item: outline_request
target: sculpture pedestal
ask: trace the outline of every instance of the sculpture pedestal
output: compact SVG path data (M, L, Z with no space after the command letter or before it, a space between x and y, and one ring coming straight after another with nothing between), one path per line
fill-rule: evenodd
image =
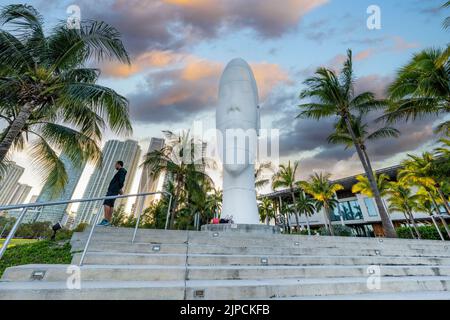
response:
M252 224L208 224L201 226L201 231L222 232L247 233L246 234L250 233L259 234L279 234L282 232L278 226L270 226L262 224L256 224L258 225Z

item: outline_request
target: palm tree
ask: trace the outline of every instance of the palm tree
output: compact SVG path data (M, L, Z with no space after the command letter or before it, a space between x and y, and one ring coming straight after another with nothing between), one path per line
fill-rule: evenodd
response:
M307 227L308 235L311 235L309 217L313 215L315 212L315 204L314 200L310 197L306 195L304 191L301 191L297 200L296 204L297 210L300 214L304 214L305 215Z
M373 198L373 194L371 186L369 181L367 177L359 174L356 178L358 182L352 186L352 193L357 194L355 193L360 193L370 198ZM377 186L381 197L385 197L389 189L389 185L390 177L384 173L377 175L375 171L373 174L376 180ZM386 211L387 211L389 215L389 209L385 206ZM383 198L383 205L385 205Z
M399 170L398 176L399 180L414 185L421 187L428 193L429 197L433 202L436 209L437 213L450 237L450 230L444 218L440 214L439 206L433 194L437 193L448 214L450 214L450 209L447 201L439 183L433 178L434 158L432 154L428 152L424 152L421 157L412 155L408 155L409 159L402 162L403 169Z
M116 29L103 22L83 22L80 29L70 29L64 24L56 26L48 36L44 32L43 18L36 9L28 5L7 5L0 10L0 22L3 27L0 31L0 116L8 125L0 134L0 165L4 166L9 152L13 149L22 150L27 144L31 144L31 155L36 167L40 168L45 179L56 189L62 189L68 179L64 165L57 155L57 151L62 151L77 165L81 159L97 160L100 156L98 144L101 140L103 131L107 126L116 134L131 133L131 126L128 113L128 101L112 89L96 84L100 71L86 66L92 61L100 62L106 59L117 59L122 62L129 63L129 58Z
M357 115L359 116L352 117L350 121L356 141L365 158L369 159L366 145L367 141L372 141L385 138L399 137L400 133L397 129L387 126L377 129L370 133L368 131L369 124L362 122L362 114ZM345 122L342 118L335 124L335 132L328 137L328 143L343 144L348 148L354 146L354 141L351 134L350 135ZM370 161L367 161L367 165L372 172L373 172Z
M170 228L174 228L177 212L182 204L183 200L188 201L191 194L202 189L204 184L208 181L213 186L211 179L204 171L205 166L208 165L208 159L201 158L196 160L196 154L197 146L201 146L202 142L196 142L190 135L188 131L178 135L168 131L164 131L166 144L162 149L149 152L145 155L144 160L141 166L146 167L157 177L164 173L173 181L174 187L174 192L171 210Z
M296 160L292 166L290 160L287 165L279 165L279 170L275 174L272 179L272 188L275 190L279 188L288 188L290 193L293 205L293 209L295 214L296 222L296 228L298 231L299 225L300 227L299 221L299 217L298 212L295 206L296 200L295 195L296 173L298 169L299 164Z
M275 212L272 201L271 200L267 198L263 198L260 202L258 206L259 208L260 221L262 222L266 222L267 226L270 222L270 219L275 218Z
M417 193L417 197L418 196L416 209L421 212L428 214L431 218L435 226L438 233L442 240L445 240L443 236L439 227L434 219L435 211L436 210L435 203L435 195L431 194L423 188L420 188Z
M258 191L259 190L263 188L270 183L270 179L266 177L264 177L264 173L267 171L273 173L274 169L272 164L269 160L269 162L264 162L258 163L255 169L255 187Z
M334 231L331 222L331 211L335 205L336 201L335 196L337 191L344 189L342 185L338 184L334 184L330 183L331 174L327 173L316 173L310 176L308 181L300 181L299 184L303 190L314 198L316 203L316 209L319 210L324 209L325 222L329 229L332 236L334 236Z
M303 83L308 87L300 93L300 99L311 98L314 102L306 103L299 106L303 110L297 117L310 118L318 120L328 117L336 117L346 125L347 132L351 137L357 153L373 191L376 204L378 208L386 236L394 238L397 237L395 230L383 205L379 191L377 187L369 157L364 149L363 151L353 128L353 117L352 112L365 113L376 108L380 108L386 105L384 101L376 100L373 93L369 92L364 92L358 95L354 95L354 77L352 63L352 52L348 49L347 59L339 77L334 71L324 68L319 68L316 72L314 77L308 79Z
M418 239L422 239L416 223L413 216L413 210L417 207L417 203L419 196L413 194L410 188L403 182L391 182L390 187L388 193L390 197L388 199L389 205L389 209L392 211L402 212L405 216L405 218L409 219L412 224L417 235Z
M449 113L450 109L450 64L448 61L448 55L445 59L445 52L440 49L427 49L414 55L411 61L398 72L396 80L392 83L388 90L391 103L382 119L384 119L391 123L403 119L407 121L428 115L441 115L442 117ZM442 122L436 129L436 132L450 132L450 121ZM441 60L445 60L443 64Z
M412 155L408 155L409 159L402 162L403 168L399 172L399 178L414 185L422 187L429 192L436 190L440 197L448 214L450 214L450 208L447 202L444 194L441 189L439 184L433 176L433 172L435 160L432 154L428 152L424 152L421 157Z
M208 193L207 198L207 205L210 211L220 216L221 210L222 210L223 192L222 190L216 188L212 188L210 192Z

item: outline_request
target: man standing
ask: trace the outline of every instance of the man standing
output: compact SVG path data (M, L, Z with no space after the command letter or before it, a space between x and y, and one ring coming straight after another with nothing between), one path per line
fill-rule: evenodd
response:
M127 172L123 167L124 165L123 161L117 161L115 165L117 172L112 179L109 185L106 196L111 196L120 195L124 194L122 189L124 185L125 179ZM103 204L104 206L104 219L98 224L101 226L109 226L111 223L113 211L114 204L116 199L106 199Z

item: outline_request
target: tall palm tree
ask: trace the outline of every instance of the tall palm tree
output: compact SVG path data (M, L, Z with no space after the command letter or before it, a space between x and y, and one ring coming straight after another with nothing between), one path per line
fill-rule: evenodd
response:
M382 118L391 123L403 119L407 121L428 115L436 115L446 116L450 111L450 64L443 50L439 49L426 49L414 55L411 61L399 70L396 80L392 83L388 90L389 96L391 103L386 110L386 114ZM447 121L440 124L436 129L437 132L450 132L450 122Z
M403 169L399 170L398 176L399 180L417 186L421 187L428 193L429 197L433 202L437 213L447 232L450 237L450 230L444 218L440 214L440 209L434 194L437 193L440 199L440 201L449 215L450 213L450 208L447 200L443 192L439 183L433 178L434 158L432 154L428 152L424 152L421 156L408 155L409 159L402 162Z
M300 191L296 204L297 209L300 215L304 214L306 219L307 229L308 235L311 235L309 217L311 217L315 212L315 202L312 197L306 195L304 191Z
M266 222L267 225L269 225L271 219L275 218L275 211L273 206L273 202L269 199L267 198L263 198L260 202L258 206L259 210L260 220L262 222Z
M328 117L336 117L346 125L348 133L351 137L357 153L373 191L376 204L378 208L386 236L394 238L397 237L395 230L383 205L379 191L377 187L369 157L366 152L362 150L357 136L354 131L352 123L353 116L351 112L364 113L374 109L383 107L386 102L375 99L374 94L370 92L364 92L358 95L354 95L354 78L352 62L352 51L348 50L347 55L347 59L339 76L332 70L325 68L320 68L316 71L315 76L308 79L303 83L308 87L300 93L300 99L311 98L313 102L305 103L298 106L303 110L297 117L310 118L318 120Z
M419 196L412 193L411 188L403 182L391 182L390 187L388 193L390 197L388 198L389 206L389 210L394 211L401 212L407 216L412 224L417 235L418 239L422 239L418 228L413 216L413 210L417 207L417 203Z
M369 125L362 122L362 113L357 116L353 116L350 120L354 135L356 139L356 143L359 147L365 158L369 159L367 152L367 142L385 138L399 137L400 133L397 129L386 126L375 130L369 133ZM341 118L335 125L335 132L328 137L328 143L343 144L348 148L354 146L355 142L349 132L345 121ZM370 161L367 161L367 165L372 172L373 172Z
M433 176L433 167L435 159L432 154L428 152L424 152L421 156L408 155L409 159L402 162L403 169L399 170L399 178L402 180L418 186L423 187L426 191L431 192L434 190L436 190L448 214L450 214L450 207L438 183Z
M0 117L8 124L0 134L0 164L5 165L8 153L14 148L21 150L30 143L32 159L40 169L46 180L57 189L61 189L68 180L64 165L57 155L57 151L62 151L76 164L80 163L80 158L95 160L99 158L100 152L98 144L101 140L103 131L107 126L116 134L131 133L131 126L128 113L128 101L110 88L96 84L100 70L87 67L90 62L98 62L108 59L117 59L122 62L129 63L129 58L116 29L106 23L97 21L83 22L80 29L70 29L64 24L58 25L46 36L43 19L36 9L28 5L8 5L0 9L0 109Z
M432 219L437 231L442 240L444 240L444 238L439 227L434 219L436 207L436 203L435 199L436 195L432 194L431 193L423 189L425 188L420 188L417 193L417 197L418 196L416 209L421 212L423 212L427 214L432 217Z
M295 206L296 200L295 196L296 174L299 164L296 160L292 166L290 160L287 166L283 164L279 165L279 169L274 175L272 179L272 188L275 190L279 188L288 188L290 193L293 205L293 209L295 214L296 222L296 227L297 231L300 225L299 222L299 217L298 212Z
M209 165L209 159L204 159L201 155L201 159L197 159L196 151L203 143L195 141L191 136L189 132L184 132L178 135L168 131L164 131L166 144L162 149L149 152L145 155L144 160L141 166L146 167L157 177L164 173L173 181L174 189L173 201L171 211L170 228L174 228L177 212L182 204L183 200L187 201L192 192L201 190L205 181L211 181L211 185L213 185L211 178L204 172L205 166Z
M331 222L331 212L333 208L336 204L335 196L337 191L344 189L342 185L338 184L334 184L330 183L331 174L327 173L316 173L310 176L308 181L300 181L299 184L303 190L314 198L316 203L316 209L319 210L324 209L325 222L329 229L332 236L334 236L334 231Z
M255 169L255 188L258 190L262 189L270 183L270 179L263 175L267 172L271 172L273 175L274 167L273 169L273 165L269 160L268 162L264 162L258 163Z

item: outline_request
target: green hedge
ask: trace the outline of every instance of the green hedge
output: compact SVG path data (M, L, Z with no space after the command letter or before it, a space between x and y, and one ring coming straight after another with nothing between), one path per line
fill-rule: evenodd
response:
M441 240L439 234L434 225L429 225L431 226L419 226L418 229L422 239L431 240ZM396 228L396 230L399 238L408 239L412 239L411 233L409 228L407 227ZM440 230L442 234L446 240L450 240L446 231L444 227L442 226L441 225ZM414 235L415 233L413 229Z
M339 225L333 225L334 234L335 236L346 237L350 237L354 236L350 227ZM324 227L322 227L318 229L311 229L311 235L316 235L317 233L322 236L329 236L331 235L329 231ZM308 235L308 231L305 229L299 232L293 232L293 234Z
M28 264L70 264L72 257L70 244L68 241L58 242L43 240L34 243L19 245L9 248L6 251L0 261L0 277L6 268L13 266Z

